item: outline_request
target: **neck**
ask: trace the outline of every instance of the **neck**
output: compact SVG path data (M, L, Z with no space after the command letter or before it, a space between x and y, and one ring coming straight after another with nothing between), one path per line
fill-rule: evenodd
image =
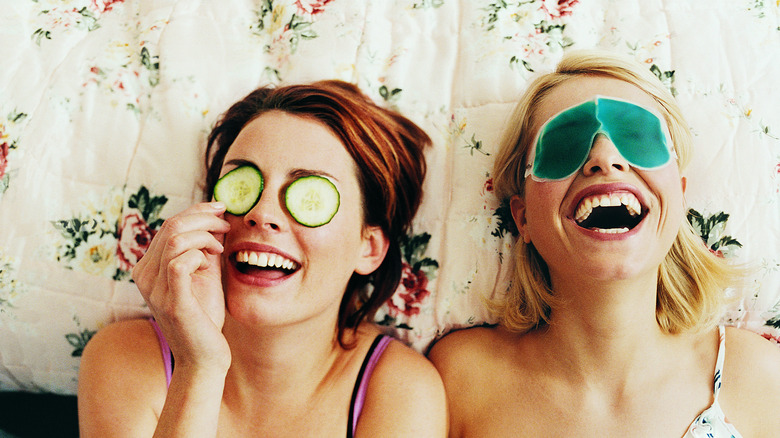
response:
M233 361L226 378L226 390L238 395L245 394L264 395L277 401L286 394L294 394L299 398L313 395L321 384L327 381L337 365L337 359L343 350L337 341L335 320L329 325L333 330L324 330L322 321L277 327L260 327L244 324L227 315L223 331L231 347Z
M616 281L602 281L585 278L553 278L553 288L561 301L551 316L550 325L538 334L552 362L557 362L575 378L616 383L628 381L638 373L644 372L658 358L661 344L668 341L669 336L662 332L655 319L657 281L655 275Z

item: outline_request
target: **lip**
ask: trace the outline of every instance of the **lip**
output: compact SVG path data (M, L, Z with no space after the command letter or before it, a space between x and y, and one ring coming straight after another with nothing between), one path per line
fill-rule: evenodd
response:
M647 210L647 204L646 199L636 186L626 183L615 182L591 185L581 190L575 195L571 204L567 218L575 227L579 231L597 240L612 241L627 239L639 232L643 225L647 216L644 212ZM642 208L644 216L640 222L627 232L613 234L603 233L582 227L575 221L576 210L582 200L587 197L595 195L613 194L615 193L631 193L638 199Z
M264 252L276 254L293 261L299 266L302 264L293 256L272 246L251 242L241 242L231 246L228 252L227 264L229 268L229 275L241 283L253 286L264 287L269 287L277 285L288 280L299 272L300 268L284 276L276 278L266 278L243 273L236 267L236 254L240 251L248 250L246 251Z
M643 218L638 224L628 231L624 233L617 233L613 234L609 233L603 233L586 228L584 228L577 224L573 219L568 219L577 230L593 239L605 241L616 241L628 239L637 234L644 224L645 219Z

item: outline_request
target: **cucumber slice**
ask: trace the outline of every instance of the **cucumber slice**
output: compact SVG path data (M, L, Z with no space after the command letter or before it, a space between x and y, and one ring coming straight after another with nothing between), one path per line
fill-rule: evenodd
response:
M285 203L288 211L297 222L308 227L318 227L329 223L338 211L340 203L340 195L334 184L325 177L314 175L302 177L291 183L285 191Z
M221 177L215 185L213 194L215 200L223 202L226 206L226 211L231 214L236 215L243 215L250 211L258 201L263 190L264 183L262 175L258 169L252 166L246 165L232 170Z

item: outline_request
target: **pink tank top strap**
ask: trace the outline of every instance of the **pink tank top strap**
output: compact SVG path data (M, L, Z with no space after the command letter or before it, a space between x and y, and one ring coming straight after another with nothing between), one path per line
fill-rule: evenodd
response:
M358 375L353 393L350 409L350 421L348 427L348 438L354 436L356 428L365 400L369 381L374 370L378 362L386 348L393 339L392 337L385 335L378 335L374 341L365 358Z
M173 366L173 358L172 353L168 344L164 336L163 335L159 326L153 318L148 318L157 335L161 349L162 356L165 368L166 378L166 383L169 388L172 376Z

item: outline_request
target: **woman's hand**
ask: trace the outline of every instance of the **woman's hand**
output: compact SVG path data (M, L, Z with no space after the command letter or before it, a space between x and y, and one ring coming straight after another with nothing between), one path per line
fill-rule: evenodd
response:
M230 363L230 352L227 342L221 332L225 317L225 303L221 280L221 254L223 250L224 235L229 229L229 225L222 217L226 207L221 203L202 203L193 206L166 220L153 239L147 252L133 269L133 278L170 345L176 359L176 364L203 370L219 368L226 371Z

